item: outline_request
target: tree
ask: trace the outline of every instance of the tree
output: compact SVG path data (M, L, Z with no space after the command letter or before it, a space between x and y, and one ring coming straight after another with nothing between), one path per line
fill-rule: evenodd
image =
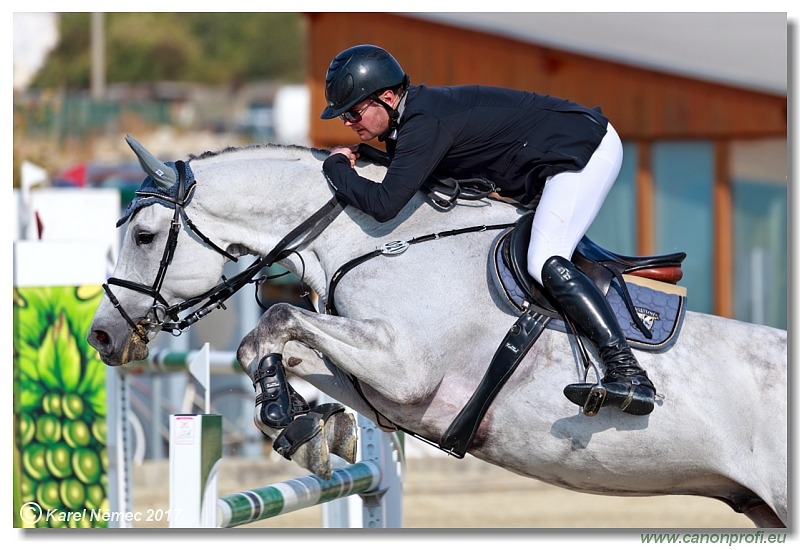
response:
M114 13L105 15L106 77L109 84L127 82L185 81L209 84L238 84L249 81L273 79L289 82L301 82L305 73L302 16L297 13ZM53 87L71 89L88 89L90 82L90 13L62 13L60 19L60 41L33 82L33 87Z

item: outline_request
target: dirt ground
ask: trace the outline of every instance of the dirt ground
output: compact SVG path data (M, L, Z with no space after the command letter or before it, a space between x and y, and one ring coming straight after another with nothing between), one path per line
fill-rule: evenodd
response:
M440 457L407 458L403 489L403 527L407 529L460 529L475 528L494 529L543 528L572 530L584 528L701 529L754 528L748 519L714 499L678 496L633 498L587 495L557 488L532 479L524 478L470 457L460 460L440 455ZM267 457L263 459L224 458L218 478L218 493L222 495L307 475L306 471L283 459ZM167 511L169 503L169 485L167 461L150 462L133 467L133 512ZM278 528L311 529L322 527L321 506L316 506L251 524L248 528ZM135 521L136 528L159 528L169 526L165 521Z

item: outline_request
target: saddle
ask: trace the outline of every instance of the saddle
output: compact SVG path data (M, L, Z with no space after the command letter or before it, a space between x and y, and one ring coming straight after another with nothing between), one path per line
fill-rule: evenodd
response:
M606 297L615 313L631 347L652 351L664 349L673 343L679 333L685 311L686 288L677 284L683 277L682 264L687 255L682 252L649 256L628 256L610 252L584 236L576 248L572 260L576 267L589 277ZM519 313L529 308L555 321L550 328L566 332L568 328L557 307L551 304L539 284L531 277L526 268L533 212L525 215L511 228L500 235L493 246L493 274L495 283L510 306Z

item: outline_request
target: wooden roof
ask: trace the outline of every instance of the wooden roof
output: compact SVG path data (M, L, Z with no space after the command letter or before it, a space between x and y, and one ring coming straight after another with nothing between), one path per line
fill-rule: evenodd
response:
M525 89L570 99L589 106L600 106L609 117L624 140L705 139L742 139L787 136L787 94L757 91L573 52L512 37L494 34L403 14L335 12L308 14L308 77L312 109L310 132L312 142L320 147L353 142L353 133L336 121L323 121L318 118L324 106L324 78L330 60L340 51L355 44L370 43L384 47L394 55L414 82L432 85L448 85L468 83L488 84Z

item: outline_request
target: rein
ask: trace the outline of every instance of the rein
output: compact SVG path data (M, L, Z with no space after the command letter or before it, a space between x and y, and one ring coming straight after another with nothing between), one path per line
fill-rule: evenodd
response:
M187 200L194 188L195 183L186 191L186 173L184 161L177 161L178 179L178 198L171 200L175 211L159 269L154 282L151 286L112 277L102 286L112 304L136 333L145 343L149 342L146 330L132 320L111 290L110 285L126 288L153 297L153 303L144 320L146 325L159 328L176 336L216 309L225 309L224 302L247 284L259 282L257 275L264 268L289 256L294 250L288 246L304 234L309 233L307 241L313 240L343 210L343 206L335 196L307 219L292 230L265 256L259 258L243 271L229 279L223 277L221 283L204 293L175 305L170 306L160 293L166 275L167 269L172 262L183 220L187 228L194 233L213 249L235 263L238 259L222 249L201 233L189 218L185 210ZM180 320L180 313L198 304L204 300L208 301Z

